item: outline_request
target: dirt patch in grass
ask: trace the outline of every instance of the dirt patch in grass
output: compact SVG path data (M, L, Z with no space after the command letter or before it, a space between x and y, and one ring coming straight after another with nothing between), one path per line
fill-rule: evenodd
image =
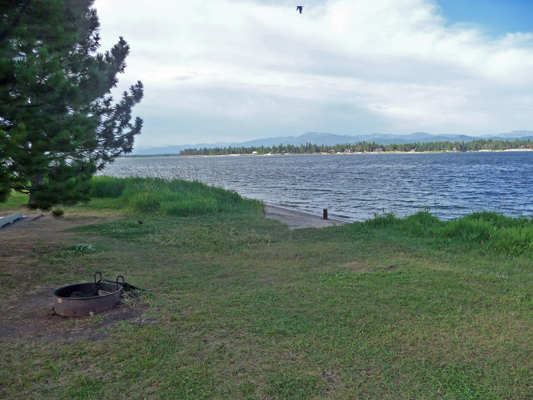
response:
M65 340L74 341L78 340L93 341L103 340L108 337L114 325L122 321L129 321L134 324L139 325L155 322L151 319L143 318L146 307L138 304L120 304L110 310L93 316L74 318L64 317L55 313L53 309L53 303L52 288L34 295L23 296L16 301L11 301L7 304L3 304L0 313L2 324L0 328L0 339L9 338L25 338L37 340L41 339L54 340Z
M375 271L371 269L365 264L360 262L349 262L345 264L344 263L344 268L349 269L347 270L355 271L363 273L372 273Z
M337 391L339 387L338 379L336 372L332 370L324 370L322 374L322 378L326 381L326 387L324 395L325 398L330 398L334 396Z
M0 338L21 338L59 340L87 340L91 341L102 340L108 336L110 327L121 321L131 321L135 323L146 323L142 317L145 308L137 304L120 304L112 310L91 317L79 318L68 318L57 315L53 310L53 297L52 293L55 288L46 283L45 279L57 266L43 263L43 257L57 252L66 245L74 243L76 239L75 234L71 229L79 226L97 223L118 218L100 214L70 212L67 217L58 219L48 215L17 228L0 232L0 287L3 291L0 295Z
M18 296L18 294L8 289L23 290L27 293L37 293L43 289L43 277L50 275L50 270L53 266L43 265L42 257L53 254L66 245L74 243L76 234L70 230L79 226L93 224L118 218L118 216L112 217L86 213L70 213L64 218L57 218L47 215L18 228L0 231L0 287L4 291L0 294L0 298L14 294Z

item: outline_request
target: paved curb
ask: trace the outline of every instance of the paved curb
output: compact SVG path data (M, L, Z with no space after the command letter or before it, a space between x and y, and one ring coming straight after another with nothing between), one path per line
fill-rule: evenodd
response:
M12 214L5 217L1 217L0 220L0 228L1 228L22 218L23 218L23 214L21 212L17 212L17 213Z
M22 218L15 221L2 227L0 227L0 233L6 231L23 226L30 222L34 221L44 216L43 214L36 214L32 215L27 215L22 217Z

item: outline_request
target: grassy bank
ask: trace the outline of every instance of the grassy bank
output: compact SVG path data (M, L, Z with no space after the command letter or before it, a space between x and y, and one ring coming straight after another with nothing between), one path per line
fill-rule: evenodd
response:
M195 183L137 179L125 180L98 178L94 186L95 201L69 210L63 222L78 226L68 230L58 243L45 243L49 250L30 252L13 265L0 261L0 310L8 310L25 290L28 302L45 289L87 278L98 268L107 276L124 275L130 283L153 290L122 306L124 312L143 311L135 317L113 323L107 314L73 320L45 315L64 330L62 336L26 334L0 336L0 398L88 398L265 399L354 398L385 399L525 399L533 397L533 344L531 220L507 218L493 213L480 213L446 223L423 211L403 220L386 213L366 222L328 228L290 231L278 222L265 219L257 202L246 201L233 194ZM4 326L24 326L24 319L3 313ZM0 232L0 250L7 254L6 246L17 239Z
M7 210L27 203L28 201L29 196L22 194L14 192L8 199L6 203L0 203L0 210Z

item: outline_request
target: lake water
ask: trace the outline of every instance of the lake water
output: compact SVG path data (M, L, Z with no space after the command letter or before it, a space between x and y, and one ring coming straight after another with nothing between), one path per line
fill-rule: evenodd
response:
M372 217L375 213L392 212L399 216L409 215L427 207L441 219L452 219L473 211L493 210L516 216L533 214L533 152L474 152L470 153L382 154L274 156L188 157L119 158L103 171L104 175L123 177L128 176L150 176L155 177L193 179L235 191L248 198L259 199L270 205L276 205L322 216L322 209L327 208L331 218L352 221L360 221Z

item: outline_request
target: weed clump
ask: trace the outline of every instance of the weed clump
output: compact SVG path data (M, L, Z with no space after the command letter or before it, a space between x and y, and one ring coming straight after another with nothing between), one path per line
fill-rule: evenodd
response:
M79 244L68 247L64 254L68 255L92 254L100 252L99 251L94 245L90 244Z

